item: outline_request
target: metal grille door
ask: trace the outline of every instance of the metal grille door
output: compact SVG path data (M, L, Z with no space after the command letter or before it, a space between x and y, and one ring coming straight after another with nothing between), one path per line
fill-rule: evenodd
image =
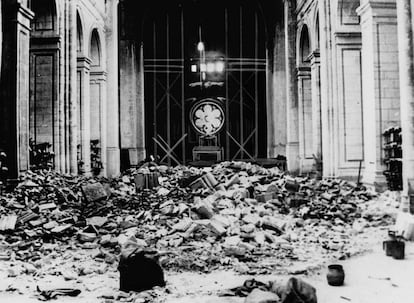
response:
M148 153L160 157L161 161L173 166L186 162L186 144L184 96L184 19L182 7L176 7L154 16L151 22L146 23L145 41L144 43L145 93L146 123L146 132Z
M144 47L146 134L147 153L158 156L162 162L175 165L184 163L191 159L191 151L198 143L197 136L189 120L190 107L196 102L204 98L218 98L223 105L225 116L225 125L219 135L219 143L224 149L224 157L229 160L240 159L254 160L266 156L267 147L266 100L266 29L256 1L244 1L238 5L216 1L201 1L182 4L172 4L163 11L156 9L146 20L144 26ZM222 86L195 88L191 84L196 77L192 66L197 60L197 44L200 40L205 41L206 49L212 52L222 54L225 67Z

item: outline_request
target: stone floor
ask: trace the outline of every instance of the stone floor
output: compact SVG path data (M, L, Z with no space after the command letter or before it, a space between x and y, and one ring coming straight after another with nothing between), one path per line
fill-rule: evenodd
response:
M327 284L324 270L315 275L302 277L317 289L318 303L342 303L346 302L361 303L393 303L414 302L414 289L412 286L412 275L414 272L414 243L409 243L406 249L406 260L396 260L386 256L378 246L371 252L359 257L352 258L340 263L343 265L346 275L344 286L338 287L334 287ZM245 279L250 277L236 276L230 273L217 273L213 275L201 276L192 274L177 276L171 279L178 288L197 290L203 292L210 290L213 292L220 289L241 285ZM185 303L196 302L200 303L225 302L243 302L243 299L231 301L222 300L218 297L190 295L184 297L173 299L169 299L165 302L172 303ZM264 282L272 280L279 277L265 276L255 277Z
M414 273L414 243L407 243L405 260L396 260L386 256L382 250L381 243L377 243L369 253L340 262L344 267L346 275L344 287L334 287L327 285L325 276L326 272L324 268L310 276L300 276L317 289L318 303L344 303L348 302L367 303L393 303L414 302L414 287L412 287L412 273ZM39 302L34 295L37 284L40 288L63 287L77 287L84 290L77 298L60 297L54 302L70 302L83 303L110 302L114 301L97 297L104 294L116 291L117 287L118 275L116 271L109 271L103 275L88 276L82 281L64 281L62 277L56 277L50 276L46 279L38 280L33 277L24 276L13 278L8 278L7 273L0 262L0 302ZM172 293L162 296L158 302L175 303L245 302L243 298L219 298L215 295L217 291L241 285L247 279L252 277L239 275L231 271L203 274L190 272L176 273L167 273L168 287ZM267 275L253 277L263 282L281 278ZM10 285L19 290L14 292L5 291Z

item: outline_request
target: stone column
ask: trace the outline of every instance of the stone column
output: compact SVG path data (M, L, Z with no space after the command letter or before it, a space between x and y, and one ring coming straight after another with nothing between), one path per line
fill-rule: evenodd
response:
M70 45L69 54L69 63L70 81L69 85L70 89L69 110L69 150L70 164L69 166L71 174L78 174L77 144L78 140L77 137L78 133L77 128L78 128L77 113L77 49L76 47L77 43L76 39L77 35L76 16L76 0L71 0L69 6L69 41Z
M299 148L300 168L300 172L303 173L308 172L312 170L313 158L312 153L313 149L312 120L312 103L311 80L311 70L309 66L301 66L297 68L298 101L298 116L299 138Z
M287 113L286 111L287 119L287 143L286 147L287 169L291 172L299 172L299 143L298 120L298 106L297 93L296 70L296 24L294 16L295 14L295 6L294 1L285 1L285 33L286 61L287 97Z
M30 22L34 16L32 12L21 3L9 0L10 1L2 1L3 15L4 19L3 22L3 40L1 46L3 49L3 57L8 59L2 63L0 93L0 127L1 131L0 138L0 148L4 149L8 156L8 165L11 177L15 177L29 168L29 56L30 34Z
M332 59L333 46L332 41L332 19L331 0L318 0L319 11L320 33L320 62L321 72L320 76L321 90L321 137L323 138L322 145L323 176L330 177L335 175L335 158L334 145L333 108L332 110L334 81L333 80L333 67L334 63Z
M121 148L128 151L130 163L132 166L137 165L140 160L142 160L143 142L138 142L143 138L145 129L143 124L144 120L143 104L141 104L140 95L141 91L140 78L140 74L142 71L140 68L140 57L141 49L136 47L136 42L128 40L120 40L120 63L120 113L121 117L120 122L121 144Z
M271 136L268 140L269 149L268 156L273 157L280 155L286 156L286 144L287 122L286 115L287 111L286 96L286 75L285 50L286 52L285 42L284 19L280 23L276 24L274 49L273 50L273 69L272 78L270 84L273 88L272 94L273 98L269 100L272 104L268 104L268 112L271 111L270 117L274 118L270 121L269 126Z
M107 156L106 162L107 176L111 177L119 174L120 170L119 121L119 101L118 78L118 0L111 0L107 2L106 38L106 45L107 55L106 59L107 69L107 98L106 111L107 115L106 128L106 158Z
M269 44L266 49L266 60L267 64L266 71L266 97L267 119L267 154L268 158L272 152L272 148L274 145L274 141L275 133L273 128L275 119L273 115L274 111L274 94L273 79L274 77L273 72L274 52L272 49L274 48L273 43L267 43Z
M64 46L65 36L66 0L61 6L60 12L59 25L59 35L60 39L59 48L59 64L58 68L59 88L57 115L58 126L58 130L56 135L55 158L55 169L62 173L66 173L65 152L65 67L66 49Z
M396 0L380 1L363 0L357 11L361 18L362 46L363 105L364 123L364 147L365 168L363 178L363 182L374 186L379 190L385 188L386 182L383 172L386 168L383 162L384 153L382 132L390 126L400 126L399 75Z
M401 101L400 105L401 113L402 138L403 160L403 181L402 204L404 206L409 205L410 212L414 214L414 51L413 30L412 1L408 0L399 0L397 3L398 27L398 44L399 48L400 86Z
M311 71L312 107L312 134L313 138L312 143L312 147L313 155L318 158L322 156L322 147L321 124L321 94L320 71L320 55L319 51L313 51L310 57Z
M79 57L77 60L78 63L77 68L79 77L80 93L80 114L81 146L81 159L83 162L83 169L85 175L90 175L91 171L90 144L91 137L90 136L90 124L94 122L89 118L91 117L90 110L90 69L91 59L84 57Z
M65 173L70 173L70 110L70 78L71 74L70 65L70 59L71 53L70 46L70 5L69 1L64 1L65 5L65 23L64 31L65 33L62 47L65 48L65 60L64 69L65 67L64 75L65 79L64 86L65 84L64 91L65 95L64 102L65 106L64 111L64 130L63 134L65 142L64 151Z
M26 171L29 167L29 96L29 45L30 21L33 17L32 11L20 6L17 12L17 48L16 53L17 57L16 78L17 82L16 91L16 111L17 129L16 127L17 141L16 143L17 147L17 165L19 173Z
M138 88L139 90L137 104L138 125L137 142L137 151L138 161L146 159L146 148L145 139L146 141L145 132L145 111L144 78L144 54L143 43L141 43L139 50L139 59Z

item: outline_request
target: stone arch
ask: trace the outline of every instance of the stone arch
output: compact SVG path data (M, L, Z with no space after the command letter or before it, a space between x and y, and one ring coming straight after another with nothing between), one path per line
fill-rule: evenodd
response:
M83 55L85 51L84 38L84 31L82 19L79 11L78 10L76 16L76 20L77 42L77 54L78 56Z
M299 152L300 172L305 173L311 170L313 161L312 154L313 137L312 122L313 124L312 115L312 79L310 59L311 58L312 48L310 33L308 25L305 22L300 28L298 33L297 48L297 66L298 100L298 111L299 145Z
M105 154L106 101L106 70L104 46L104 37L97 27L94 26L90 33L88 54L90 62L90 80L89 84L90 104L90 120L90 140L95 143L93 149L91 146L91 169L93 173L97 175L102 173L103 165Z
M308 62L308 58L311 53L311 44L308 27L305 23L301 28L300 31L298 47L298 63L302 65Z
M94 67L102 67L102 47L101 42L98 31L97 29L93 29L91 34L90 45L89 53L89 57L91 60L91 66Z
M77 34L76 38L77 60L77 119L78 123L77 146L77 156L78 172L88 174L90 171L90 145L89 124L90 114L89 93L90 85L89 76L90 62L86 55L87 53L85 49L87 48L84 37L84 24L80 9L78 7L76 15L76 30Z
M314 33L313 38L314 36L313 43L314 41L313 48L315 50L321 49L320 48L320 28L319 13L317 10L315 14L314 28L313 33Z
M356 25L360 23L359 17L356 11L356 10L360 5L360 0L339 0L338 3L338 14L341 26L342 25Z

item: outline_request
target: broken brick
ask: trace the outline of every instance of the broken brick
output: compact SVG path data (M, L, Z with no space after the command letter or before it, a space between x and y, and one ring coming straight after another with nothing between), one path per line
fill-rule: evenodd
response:
M107 193L105 189L102 184L97 182L98 183L91 183L81 187L85 198L87 202L91 203L93 202L97 202L103 200L107 198Z

